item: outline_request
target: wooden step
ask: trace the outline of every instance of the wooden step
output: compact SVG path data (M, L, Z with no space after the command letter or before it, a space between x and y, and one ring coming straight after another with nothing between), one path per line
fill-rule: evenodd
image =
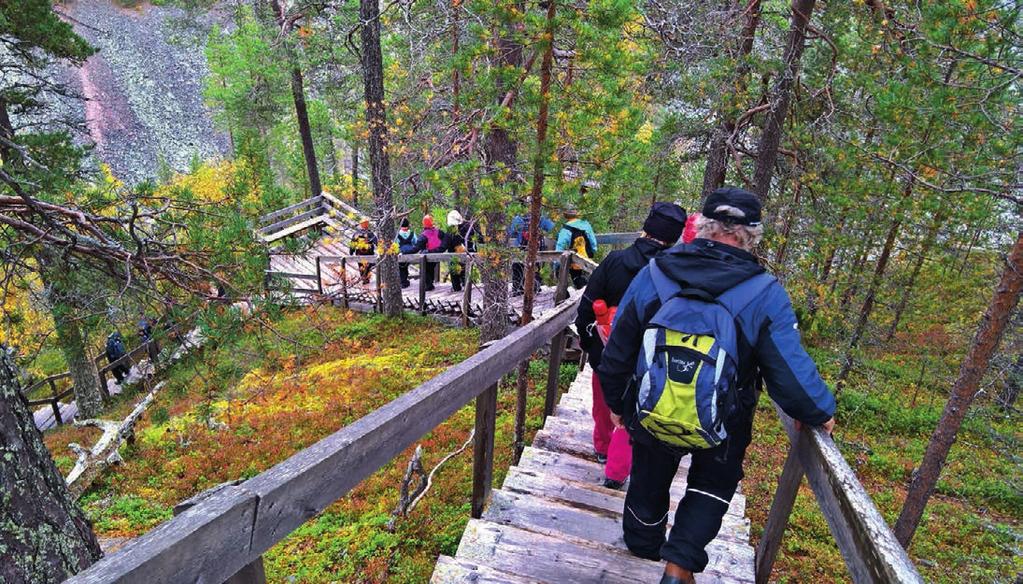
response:
M459 557L541 582L597 582L615 584L657 582L663 570L663 563L637 558L624 549L566 535L554 536L482 520L470 520L458 549ZM699 584L752 582L752 548L746 553L738 549L734 551L736 562L727 575L714 569L709 569L696 577ZM729 548L720 553L731 553ZM727 565L716 561L714 565Z
M463 558L459 558L441 555L438 560L430 582L434 584L495 584L499 583L518 584L536 584L543 581L518 575Z

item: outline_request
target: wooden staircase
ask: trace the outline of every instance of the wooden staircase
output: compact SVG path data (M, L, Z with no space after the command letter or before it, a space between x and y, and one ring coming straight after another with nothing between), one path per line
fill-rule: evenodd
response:
M591 386L592 369L587 368L580 373L535 438L533 446L526 448L518 465L510 468L501 489L495 490L482 518L469 520L455 557L440 556L432 578L432 583L477 583L596 582L611 583L658 582L664 563L639 559L626 551L621 526L625 492L601 487L603 472L592 451ZM745 497L739 492L733 498L718 536L706 549L711 559L706 571L697 576L697 582L724 584L754 582L754 551L749 542L749 521L745 516ZM672 511L684 492L689 458L684 458L672 487Z

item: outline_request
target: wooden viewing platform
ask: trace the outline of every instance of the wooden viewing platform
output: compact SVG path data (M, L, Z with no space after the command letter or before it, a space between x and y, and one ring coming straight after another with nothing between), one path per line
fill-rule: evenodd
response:
M431 581L436 584L505 582L509 583L564 582L655 583L663 570L663 563L636 558L624 546L621 525L625 491L601 487L604 467L596 462L592 449L591 384L592 369L586 368L579 374L535 438L532 447L526 447L518 464L509 470L501 489L494 491L481 519L470 519L454 557L440 556ZM749 541L750 522L745 516L745 497L738 492L733 498L717 538L709 546L710 565L696 580L701 583L752 583L754 579L754 550ZM672 514L685 489L689 457L684 458L672 487Z

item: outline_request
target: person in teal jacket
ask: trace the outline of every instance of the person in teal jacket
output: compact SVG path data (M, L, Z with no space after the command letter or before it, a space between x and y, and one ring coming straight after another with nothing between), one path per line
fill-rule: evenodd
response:
M597 242L595 233L590 223L581 217L577 209L570 207L563 212L566 222L559 231L556 244L555 251L573 251L578 255L593 260L597 250ZM587 280L585 273L579 265L574 263L569 266L569 272L574 288L580 289L586 286Z

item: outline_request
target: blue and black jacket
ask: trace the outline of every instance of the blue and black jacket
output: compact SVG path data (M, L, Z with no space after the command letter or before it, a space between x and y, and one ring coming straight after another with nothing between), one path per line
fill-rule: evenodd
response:
M823 424L835 414L835 399L821 378L815 364L802 346L796 318L786 292L779 282L773 281L764 292L735 316L738 335L740 404L743 409L752 409L756 401L755 389L758 371L765 383L769 394L789 416L811 425ZM629 422L635 412L635 396L628 392L630 380L634 374L644 331L661 305L648 268L639 271L618 307L609 342L604 348L598 373L608 407ZM656 257L657 266L667 275L686 287L701 289L716 296L747 279L765 271L751 254L737 248L705 239L696 239L690 244L677 245Z

